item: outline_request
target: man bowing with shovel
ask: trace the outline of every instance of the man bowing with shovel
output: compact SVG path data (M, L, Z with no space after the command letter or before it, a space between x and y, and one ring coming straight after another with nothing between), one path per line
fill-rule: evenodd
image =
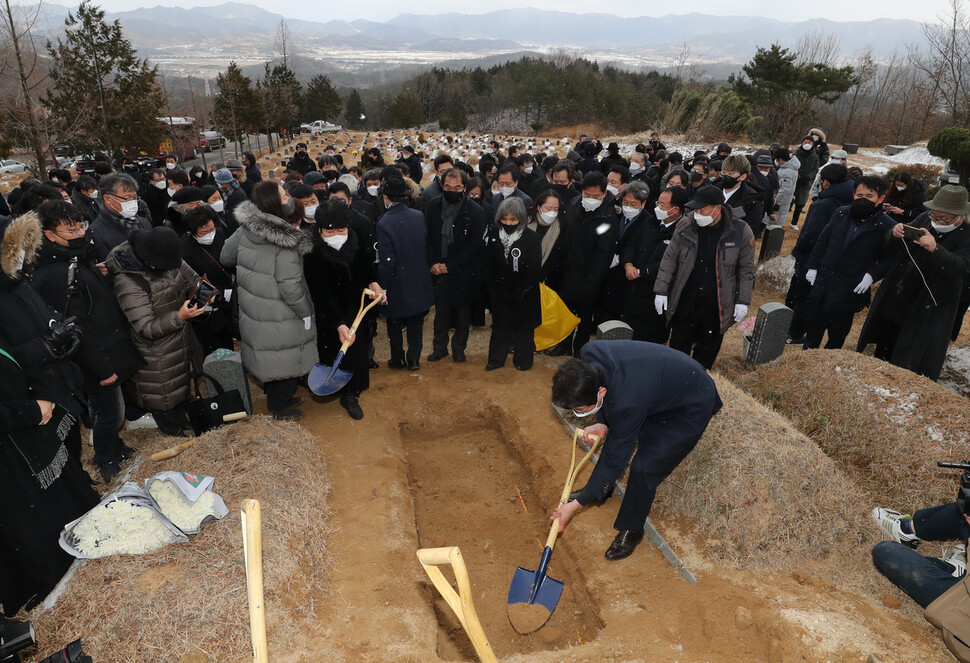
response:
M722 404L714 382L699 363L683 353L657 344L633 341L597 341L583 346L578 359L570 359L560 366L553 377L552 400L556 406L571 410L577 417L596 420L582 434L583 440L590 444L590 435L605 436L601 455L586 486L570 495L570 500L555 511L550 518L560 518L560 532L583 506L609 496L616 480L620 477L635 446L626 490L614 526L619 532L605 554L607 560L614 561L629 557L643 538L644 528L658 486L691 451Z

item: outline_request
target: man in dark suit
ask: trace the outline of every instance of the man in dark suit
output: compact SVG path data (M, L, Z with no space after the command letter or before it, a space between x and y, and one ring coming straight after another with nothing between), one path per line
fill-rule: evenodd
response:
M722 406L715 383L700 364L683 353L656 344L633 341L595 341L584 345L578 358L563 363L553 377L552 400L556 406L572 410L575 415L595 422L585 428L581 436L588 442L593 435L605 438L600 457L585 487L572 493L568 502L557 509L550 518L560 518L560 530L564 529L573 516L584 506L607 497L625 468L634 448L626 490L614 526L619 532L605 554L607 560L614 561L630 556L643 537L643 531L658 486L694 448L712 418Z
M428 263L433 276L435 308L433 351L428 357L428 361L438 361L448 355L449 330L452 310L455 314L455 330L451 340L453 358L456 363L464 362L470 323L471 305L477 296L480 286L486 224L484 212L477 204L469 200L464 192L467 182L467 173L454 167L445 173L442 183L442 195L429 202L426 211Z
M379 191L387 208L377 227L377 245L379 281L387 293L386 315L391 357L388 368L418 370L423 342L423 321L434 300L427 258L427 231L422 213L407 207L407 200L412 192L402 177L389 177ZM406 355L403 347L402 334L406 329L408 344Z

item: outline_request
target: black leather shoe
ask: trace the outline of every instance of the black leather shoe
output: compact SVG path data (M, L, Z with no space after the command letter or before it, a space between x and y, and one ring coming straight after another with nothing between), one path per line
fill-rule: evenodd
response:
M527 371L531 369L532 368L532 364L526 365L521 365L515 364L515 366L516 370L521 371Z
M485 367L485 371L492 371L502 368L505 365L494 362L488 362Z
M369 369L374 370L378 369L379 365L375 360L371 359L368 365Z
M339 400L341 406L345 408L352 419L359 420L363 418L364 414L359 404L357 394L349 393L342 393Z
M441 360L448 356L448 351L435 351L428 355L427 360L430 362L436 362Z
M419 362L415 360L416 361L408 361L407 364L407 369L410 371L416 371L420 369L420 367Z
M387 363L388 368L401 370L407 368L407 363L402 359L398 360L389 360Z
M123 443L122 444L119 457L121 462L128 460L132 458L137 454L137 450Z
M466 356L464 352L453 352L453 359L454 363L466 363Z
M294 396L285 404L284 409L292 408L296 408L300 406L304 401L303 397Z
M605 553L605 558L610 561L615 561L623 559L630 556L634 551L643 538L643 531L621 530L617 535L614 540Z

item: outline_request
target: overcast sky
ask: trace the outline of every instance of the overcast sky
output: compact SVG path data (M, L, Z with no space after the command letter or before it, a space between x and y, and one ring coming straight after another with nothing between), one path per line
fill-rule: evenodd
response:
M867 20L878 18L905 18L922 21L932 21L943 12L949 0L919 0L915 2L899 0L816 0L809 2L766 0L693 0L688 3L654 2L648 8L643 0L615 0L595 4L595 11L627 17L649 15L657 16L671 13L682 14L693 12L716 15L752 15L794 21L821 18L840 21ZM496 0L486 3L442 3L437 0L411 0L404 4L397 0L369 0L365 2L329 2L315 3L302 0L274 0L270 2L250 2L288 17L321 21L364 18L381 22L403 12L422 14L436 14L452 11L469 14L507 8L531 7L581 13L590 11L591 4L586 0ZM222 5L225 0L189 0L154 2L143 0L95 0L97 4L112 12L159 5L190 7ZM57 4L73 4L60 0Z

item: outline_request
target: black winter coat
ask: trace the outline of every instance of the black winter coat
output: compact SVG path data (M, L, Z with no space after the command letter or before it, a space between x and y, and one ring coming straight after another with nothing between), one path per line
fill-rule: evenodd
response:
M221 295L222 291L234 288L234 280L232 270L223 266L220 261L221 254L226 240L226 234L218 227L212 244L207 246L199 243L193 235L189 234L180 238L180 250L182 258L197 275L203 276L218 289Z
M837 209L851 204L854 186L850 179L845 182L830 186L820 193L818 198L808 209L804 223L792 251L792 255L796 261L796 274L803 279L808 268L807 263L817 240Z
M399 161L404 164L409 168L411 181L420 184L423 177L423 170L421 160L416 154L413 154L408 157Z
M485 256L485 284L493 306L505 308L514 312L517 325L536 327L542 323L541 301L539 285L541 272L541 246L539 236L529 228L525 228L521 237L513 244L508 256L505 255L498 224L494 224L489 228Z
M970 226L965 222L949 233L939 233L932 230L929 213L925 213L913 221L912 225L930 230L937 242L937 248L932 254L909 241L908 246L913 259L901 246L905 239L888 238L899 258L878 289L860 335L857 350L862 352L869 343L877 342L877 334L888 317L901 326L891 359L891 363L937 380L943 366L964 283L970 273ZM914 261L925 278L927 286L913 266Z
M75 189L71 195L71 202L82 214L85 220L88 224L92 223L97 216L99 211L96 200L89 197L81 193L80 189Z
M317 323L321 333L334 332L341 324L350 327L359 309L362 291L371 283L377 281L377 270L374 260L374 252L364 237L351 228L349 238L339 251L335 251L324 242L318 233L314 232L314 250L304 258L304 272L314 306ZM368 297L365 304L371 301Z
M634 235L625 245L620 257L621 267L629 263L640 270L640 277L632 283L642 283L649 284L649 293L653 294L653 284L659 272L660 263L676 227L676 220L665 225L651 215L638 224L634 230Z
M162 225L166 217L166 211L171 200L166 189L160 189L149 183L143 190L141 198L147 205L150 215L150 219L153 226L157 226Z
M598 302L617 246L619 226L613 207L612 196L607 195L600 206L592 212L587 212L582 205L582 198L577 199L570 204L566 211L566 232L562 292L558 293L565 299L587 304Z
M926 209L923 204L926 200L926 187L921 180L913 179L911 185L901 192L896 187L894 182L886 196L885 204L904 209L902 214L888 214L893 220L909 225L915 219L925 213Z
M94 265L92 245L79 250L73 250L53 243L45 239L38 254L37 265L30 283L47 304L67 317L75 317L77 327L82 331L80 348L73 361L81 367L84 377L84 391L88 393L101 389L100 381L116 373L117 381L107 388L120 385L131 377L145 363L132 342L127 321L119 307L110 283ZM65 311L68 298L68 272L72 257L78 257L77 290L70 298L69 308Z
M301 159L297 156L293 156L286 165L286 168L294 170L304 175L312 171L318 170L313 159L308 156Z
M458 213L454 221L453 242L448 249L447 257L442 260L442 214L444 202L443 196L436 198L429 202L425 214L427 237L428 267L434 264L443 262L447 267L447 273L433 278L447 284L443 294L448 300L444 303L451 306L469 304L477 296L481 284L482 270L482 259L486 226L486 221L484 213L479 205L470 200L466 196L462 199Z
M98 262L104 262L111 250L125 242L132 231L138 229L149 230L153 227L149 218L137 216L132 219L125 219L109 210L102 200L98 202L99 208L99 213L95 220L90 226L86 234L92 241L95 247L95 252Z
M814 179L819 169L819 157L814 148L807 152L800 147L792 153L798 158L800 164L797 183L801 185L810 185Z
M753 182L746 180L741 183L740 189L736 190L725 204L732 209L732 217L736 220L743 220L748 224L755 236L759 237L764 228L764 192ZM719 183L717 187L723 190L723 184Z
M432 282L428 262L428 234L424 216L418 211L409 209L405 203L391 205L377 225L379 282L387 294L387 303L383 312L388 319L406 318L429 310L434 302Z
M854 294L854 289L868 273L876 283L887 274L894 264L894 255L890 252L885 240L887 234L895 224L888 216L880 211L864 222L855 237L847 243L846 239L855 222L850 212L851 207L842 207L837 210L821 234L808 261L808 269L815 269L818 273L810 296L812 301L821 302L824 313L855 313L867 307L871 300L871 287L862 294Z

